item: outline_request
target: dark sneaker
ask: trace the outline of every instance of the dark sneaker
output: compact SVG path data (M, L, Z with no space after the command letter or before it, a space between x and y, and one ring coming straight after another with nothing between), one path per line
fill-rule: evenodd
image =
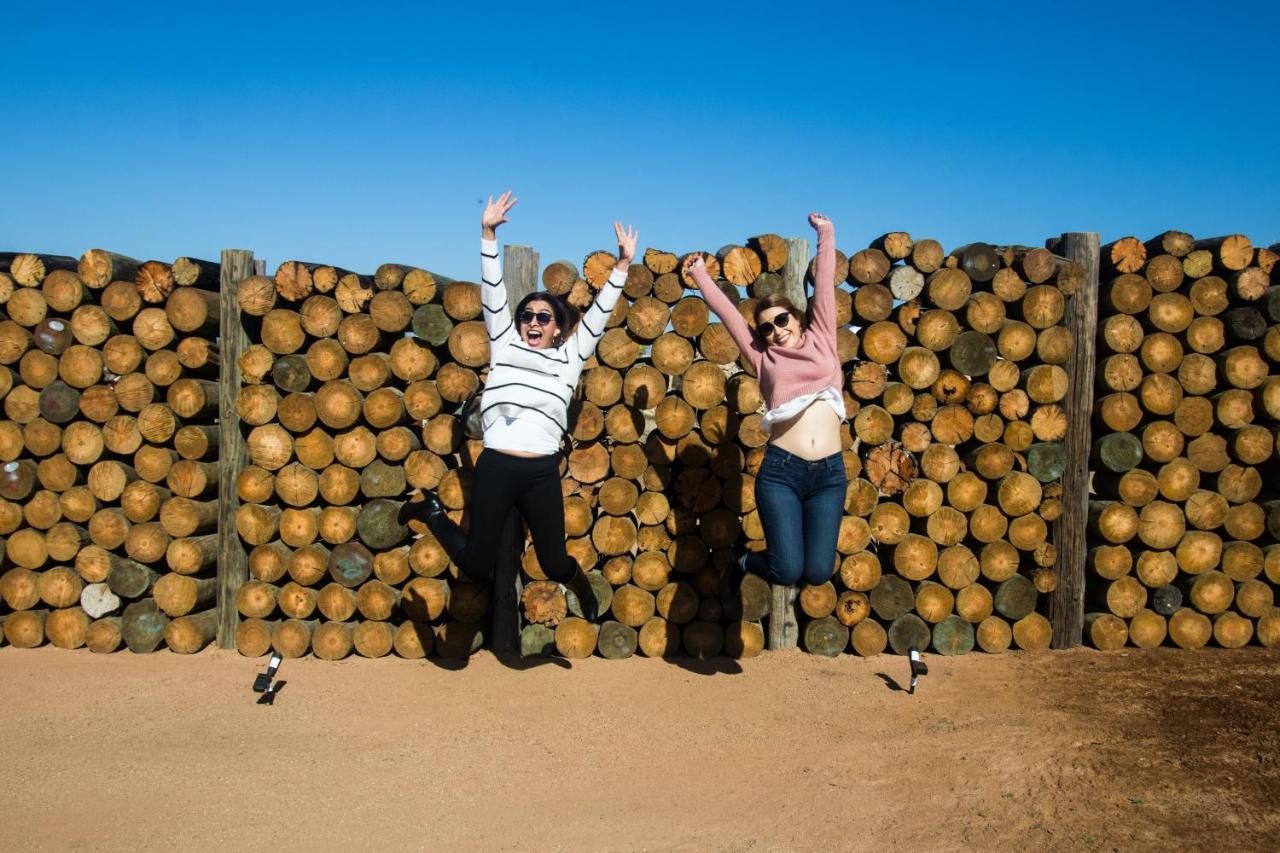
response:
M573 593L577 600L584 619L591 621L597 617L597 599L589 579L579 567L573 577L565 585L568 591Z
M409 519L420 520L424 523L452 560L456 563L466 546L466 536L458 526L447 514L437 495L430 489L415 490L424 497L422 501L407 502L400 508L400 522L405 525Z
M410 492L410 499L415 495L420 495L423 499L419 501L410 500L405 502L400 509L399 518L400 523L404 524L411 520L418 520L429 524L434 516L445 514L445 509L434 491L427 489L416 489Z

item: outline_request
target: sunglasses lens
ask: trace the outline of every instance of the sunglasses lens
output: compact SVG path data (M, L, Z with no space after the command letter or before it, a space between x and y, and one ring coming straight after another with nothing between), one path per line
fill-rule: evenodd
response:
M788 325L791 316L790 312L784 311L774 316L772 322L763 322L757 325L757 331L762 338L766 338L774 332L775 328L782 328Z
M536 318L539 323L544 326L550 323L552 319L552 314L545 312L534 312L526 310L521 312L520 317L520 322L525 323L531 323Z

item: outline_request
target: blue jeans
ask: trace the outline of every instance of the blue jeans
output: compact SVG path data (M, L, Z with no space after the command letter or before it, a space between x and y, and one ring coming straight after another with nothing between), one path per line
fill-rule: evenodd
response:
M807 584L823 584L833 577L838 536L848 482L842 455L837 453L822 459L809 461L771 445L767 450L756 477L755 494L767 546L767 552L749 554L745 569L772 583L795 586L802 578Z

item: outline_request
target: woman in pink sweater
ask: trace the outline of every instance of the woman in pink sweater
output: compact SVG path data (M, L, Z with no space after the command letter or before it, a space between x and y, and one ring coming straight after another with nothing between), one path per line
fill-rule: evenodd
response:
M747 554L741 567L775 584L794 585L803 579L807 584L823 584L833 576L838 532L848 483L841 451L840 426L845 417L841 366L837 351L834 287L835 248L833 223L817 212L808 217L818 236L814 291L808 318L780 293L765 297L755 307L755 331L751 329L728 298L711 279L700 256L686 258L685 269L755 370L768 410L762 423L770 441L756 478L756 501L768 547L765 554Z

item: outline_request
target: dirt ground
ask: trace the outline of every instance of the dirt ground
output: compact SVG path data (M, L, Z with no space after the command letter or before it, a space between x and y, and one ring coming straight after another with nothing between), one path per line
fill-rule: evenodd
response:
M1048 849L1058 850L1276 849L1280 811L1280 653L1258 649L1100 653L1088 651L928 659L932 670L915 696L905 693L906 662L900 657L822 659L794 651L740 662L558 661L515 669L482 652L461 669L404 660L286 661L279 676L286 682L273 706L258 705L249 685L264 662L212 650L189 656L0 650L0 850L228 849L511 850L678 850L682 851Z

